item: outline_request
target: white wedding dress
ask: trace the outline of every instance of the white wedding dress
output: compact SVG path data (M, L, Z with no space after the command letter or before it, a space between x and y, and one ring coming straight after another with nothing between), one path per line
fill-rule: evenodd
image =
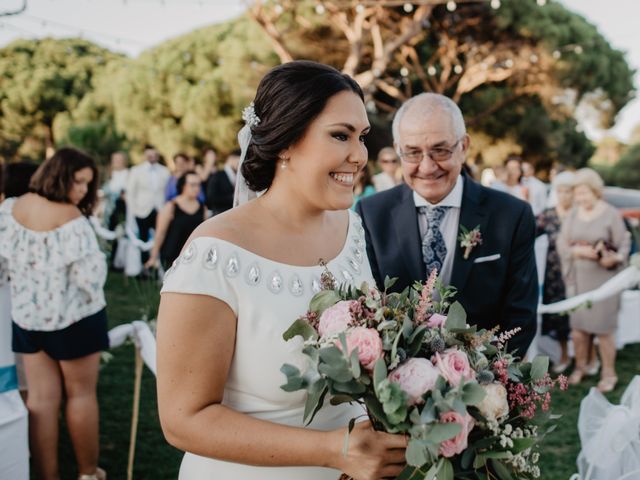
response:
M302 353L302 339L298 337L286 343L281 336L294 320L306 312L311 298L320 289L321 266L305 267L288 265L264 258L231 243L211 237L200 237L192 241L166 275L162 292L173 292L210 295L227 303L237 316L236 345L224 393L223 404L253 417L291 426L302 427L305 392L286 393L279 387L287 381L280 368L285 362L304 369L306 358ZM182 461L179 479L184 480L336 480L341 473L331 469L316 467L258 467L227 462L195 455L187 452ZM348 235L342 251L336 258L328 262L327 267L339 282L348 282L358 286L364 281L374 285L365 249L364 231L358 215L350 211ZM309 428L328 430L347 426L350 419L364 414L358 405L331 406L327 403L318 413Z

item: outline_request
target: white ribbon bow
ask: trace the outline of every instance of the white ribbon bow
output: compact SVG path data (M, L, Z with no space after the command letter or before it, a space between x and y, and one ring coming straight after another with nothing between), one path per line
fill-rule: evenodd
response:
M611 405L600 392L593 387L581 403L578 426L582 449L577 461L580 475L575 480L640 480L640 376L635 376L623 395L620 405Z

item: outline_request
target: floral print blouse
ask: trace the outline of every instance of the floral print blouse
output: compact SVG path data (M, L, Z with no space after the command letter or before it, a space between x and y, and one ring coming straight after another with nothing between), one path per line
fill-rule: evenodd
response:
M105 257L99 248L95 233L86 217L79 217L53 230L41 232L28 229L17 222L13 216L12 211L16 198L10 198L0 204L0 285L10 279L11 297L11 313L13 321L26 330L49 331L60 330L103 309L106 305L103 289L107 273Z

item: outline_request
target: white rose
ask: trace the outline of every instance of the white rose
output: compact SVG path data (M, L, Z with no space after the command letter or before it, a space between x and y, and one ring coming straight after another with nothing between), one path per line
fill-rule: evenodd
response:
M509 413L509 409L507 397L507 392L504 386L499 383L492 383L487 385L483 385L486 395L482 402L477 407L482 415L488 420L495 421Z

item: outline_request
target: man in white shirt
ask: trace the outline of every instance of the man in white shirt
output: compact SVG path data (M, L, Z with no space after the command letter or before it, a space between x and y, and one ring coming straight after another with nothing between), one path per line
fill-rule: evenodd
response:
M435 268L444 284L455 286L458 292L455 298L466 308L470 324L489 329L500 326L500 332L520 327L520 331L509 343L509 348L523 356L535 334L538 284L534 254L535 223L529 204L508 194L484 187L461 171L470 142L461 112L452 100L439 94L425 93L409 99L397 112L393 122L394 145L400 158L405 183L384 192L362 199L355 208L362 218L367 242L368 259L377 284L382 287L386 276L398 279L390 291L402 291L417 281L424 282ZM460 237L466 231L475 231L477 236L470 250L461 245Z
M546 208L547 200L547 188L545 184L537 178L535 176L535 170L532 164L528 162L522 162L522 184L528 189L528 200L532 208L534 216L536 216L542 212Z
M170 176L169 170L159 163L159 153L153 145L146 145L144 151L144 162L130 169L126 193L128 214L134 217L137 225L139 238L143 241L148 241L150 229L155 228L157 212L161 209L165 201L165 189ZM142 259L144 264L148 256L148 252L143 252Z

